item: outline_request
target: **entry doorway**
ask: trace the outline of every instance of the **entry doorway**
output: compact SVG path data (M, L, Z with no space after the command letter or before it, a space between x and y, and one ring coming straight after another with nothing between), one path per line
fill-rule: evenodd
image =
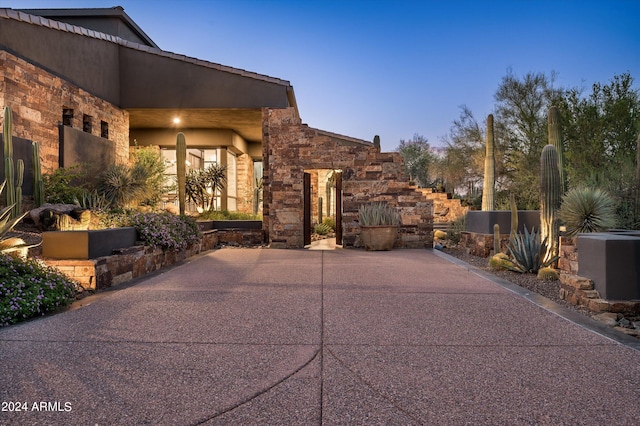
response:
M310 246L313 242L331 238L335 238L335 244L331 245L328 241L321 242L323 247L342 246L342 170L329 169L313 169L304 171L304 246ZM332 228L332 233L324 234L328 227Z

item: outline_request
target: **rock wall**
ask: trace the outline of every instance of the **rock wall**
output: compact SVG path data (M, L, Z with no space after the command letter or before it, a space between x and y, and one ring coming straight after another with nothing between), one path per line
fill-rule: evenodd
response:
M301 122L294 109L263 109L263 154L265 183L264 198L263 227L267 240L271 247L300 248L304 246L303 223L304 216L303 203L303 173L316 169L342 171L342 200L343 246L360 246L357 216L358 207L363 203L383 201L399 209L402 221L395 247L430 247L432 243L433 215L433 202L411 187L405 174L402 157L397 153L382 153L371 143L311 128Z
M91 117L91 134L100 137L102 133L102 122L106 123L108 128L108 139L116 144L116 162L128 162L129 144L129 120L127 112L81 89L73 84L3 50L0 50L0 107L9 106L13 109L14 136L40 143L41 163L44 172L57 169L59 162L59 134L58 125L63 122L63 109L73 110L73 117L69 119L73 128L83 130L83 115Z

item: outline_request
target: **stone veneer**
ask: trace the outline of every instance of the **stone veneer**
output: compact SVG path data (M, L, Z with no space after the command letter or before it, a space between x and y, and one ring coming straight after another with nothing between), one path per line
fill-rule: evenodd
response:
M433 200L434 204L434 224L438 223L441 224L450 223L466 215L470 208L461 205L461 200L452 198L450 193L434 192L432 188L416 188L416 190L420 192L428 199Z
M176 252L147 246L135 246L119 250L115 250L113 255L86 260L61 260L43 259L48 265L56 268L69 277L79 282L83 291L94 291L121 284L144 275L184 260L203 251L213 249L218 243L217 231L204 231L201 242L181 251Z
M58 169L59 160L59 136L58 125L62 122L63 108L69 108L75 110L71 126L77 129L83 129L83 113L92 117L92 135L101 136L101 121L108 123L109 139L116 144L116 159L119 163L128 161L129 118L127 112L87 92L73 84L3 50L0 50L0 107L9 106L13 109L13 135L20 138L40 142L41 162L44 172Z
M432 243L433 215L433 202L411 187L405 174L402 157L397 153L382 153L371 143L314 129L302 124L292 108L282 109L263 109L263 122L264 198L263 227L267 241L271 247L300 248L304 246L303 223L303 178L305 171L317 169L342 170L342 201L343 247L359 246L359 228L357 220L358 207L363 203L383 201L399 209L402 221L395 247L430 247Z

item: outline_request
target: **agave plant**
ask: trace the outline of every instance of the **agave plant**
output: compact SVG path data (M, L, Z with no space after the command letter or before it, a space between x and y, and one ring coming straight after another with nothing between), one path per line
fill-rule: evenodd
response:
M26 213L14 218L12 216L12 210L14 206L13 204L3 208L0 212L0 253L5 254L33 247L33 245L27 245L22 239L15 237L9 237L8 234L15 226L21 220L25 217ZM6 181L4 181L0 186L0 193L2 193L5 187Z
M530 233L525 226L524 234L519 233L510 239L508 247L508 251L512 259L512 265L504 265L509 269L517 272L526 273L537 273L539 269L550 266L560 258L557 255L552 257L545 262L542 260L547 250L547 239L540 241L540 233L533 228Z
M566 226L566 234L569 236L574 236L580 233L600 232L612 228L616 225L616 207L614 199L605 191L595 188L584 187L571 189L563 199L562 205L559 212L559 216Z
M396 226L400 224L400 217L396 209L382 202L377 202L369 204L364 204L360 206L358 211L359 219L360 226Z

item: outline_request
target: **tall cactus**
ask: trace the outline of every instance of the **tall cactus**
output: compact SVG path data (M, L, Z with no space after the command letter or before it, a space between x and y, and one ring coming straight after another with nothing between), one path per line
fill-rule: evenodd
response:
M518 229L518 212L514 194L512 192L509 197L511 213L511 221L510 238L513 239L516 237Z
M177 171L178 193L179 211L181 215L185 215L186 193L186 144L185 135L181 132L177 133L176 148L176 163Z
M4 145L3 149L4 159L4 167L6 186L6 206L15 206L15 189L14 172L13 153L12 130L12 112L10 107L5 106L4 110L3 131L3 141ZM12 209L12 217L16 217L15 216Z
M558 164L561 187L562 194L566 193L567 187L566 178L564 170L564 152L562 136L561 121L560 113L558 108L554 106L551 106L548 111L548 143L556 147L558 158Z
M561 185L558 164L558 154L555 146L549 144L543 148L541 158L541 194L540 217L540 233L542 241L547 240L547 250L542 259L542 263L546 262L558 254L559 244L559 233L558 212L561 201Z
M484 169L484 176L482 200L482 211L489 211L495 209L494 193L495 181L495 165L494 142L494 132L493 115L489 114L487 118L486 143L486 151Z
M15 205L13 209L13 217L18 217L22 212L22 188L24 172L24 162L22 159L18 159L17 162L16 173L15 198Z
M33 142L32 147L33 184L34 204L36 208L41 206L44 202L44 182L42 176L40 157L39 142Z
M499 224L495 223L493 229L494 243L493 241L494 246L493 255L498 255L496 254L501 253L500 236L500 228Z

